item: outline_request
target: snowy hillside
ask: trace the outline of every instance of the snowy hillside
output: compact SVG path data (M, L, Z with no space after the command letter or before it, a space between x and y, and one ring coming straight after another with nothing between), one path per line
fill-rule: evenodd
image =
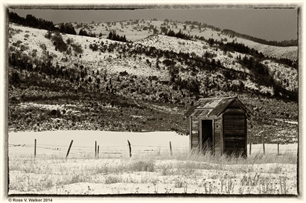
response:
M252 118L251 125L255 126L251 131L255 134L261 130L262 126L261 122L267 123L264 128L275 129L272 138L278 135L278 132L293 132L295 138L296 132L295 125L288 124L297 120L297 104L292 100L289 105L281 100L275 100L273 96L294 99L298 91L297 69L270 58L265 58L253 52L244 53L232 50L227 50L219 44L200 39L184 39L173 37L147 30L142 36L133 42L122 42L106 39L105 30L100 37L93 37L51 32L10 23L8 39L9 73L9 98L11 102L9 128L14 131L35 130L39 131L48 130L74 130L87 129L94 130L141 131L170 130L185 134L188 128L181 114L199 97L205 97L239 95L250 109L256 109L256 117ZM156 26L166 26L161 22L154 21L150 22L139 22L139 25L134 24L134 30L126 31L131 27L123 22L123 28L115 31L120 34L132 34L140 36L138 31L152 24ZM101 23L90 27L91 31L99 32L106 27ZM184 25L177 23L177 28L172 24L169 28L184 30ZM112 30L116 27L109 22L107 30ZM273 126L276 120L281 123L282 127ZM261 97L273 98L262 102ZM113 117L119 118L114 124ZM65 103L70 108L62 108ZM217 32L205 27L207 31ZM222 37L216 34L212 32L213 36ZM19 113L24 111L24 117ZM201 35L205 33L203 28Z
M279 58L287 58L293 60L297 60L298 50L297 46L285 47L274 46L262 44L246 39L230 35L224 34L220 31L204 25L201 26L197 25L190 25L180 22L174 21L134 20L130 20L126 21L115 22L101 23L93 23L89 24L81 23L74 23L77 33L82 27L89 32L95 33L97 36L101 33L103 38L107 37L110 31L115 30L118 34L122 35L126 35L127 39L134 41L138 41L143 39L150 35L155 34L160 34L163 27L164 28L177 32L180 30L192 36L205 37L203 38L207 39L211 38L215 40L224 42L224 43L233 41L237 43L241 43L262 53L267 56ZM156 33L154 33L154 29L157 29Z

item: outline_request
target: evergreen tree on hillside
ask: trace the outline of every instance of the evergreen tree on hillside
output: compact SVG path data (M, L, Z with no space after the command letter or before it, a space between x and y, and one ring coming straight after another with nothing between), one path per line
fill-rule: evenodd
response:
M172 30L168 30L170 31L166 34L169 36L174 37L175 36L175 32Z
M81 29L79 32L79 35L84 36L89 36L85 29Z
M107 38L108 39L113 39L113 32L110 32Z
M72 24L70 23L65 23L67 24L61 23L60 26L60 32L70 34L76 35L76 32Z

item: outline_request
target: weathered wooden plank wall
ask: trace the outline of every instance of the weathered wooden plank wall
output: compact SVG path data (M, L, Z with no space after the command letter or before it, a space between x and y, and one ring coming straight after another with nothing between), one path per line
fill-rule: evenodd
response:
M199 121L198 119L192 118L191 131L191 148L194 149L199 149L200 145L199 132Z
M223 118L224 141L224 152L228 153L228 154L240 152L238 153L247 153L243 151L247 148L245 147L246 139L246 124L245 126L246 121L246 117L244 113L240 111L240 109L234 107L229 109L224 113Z

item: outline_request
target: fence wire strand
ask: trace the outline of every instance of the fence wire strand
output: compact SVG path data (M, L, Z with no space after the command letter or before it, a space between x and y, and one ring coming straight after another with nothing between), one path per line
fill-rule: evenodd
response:
M122 157L124 156L128 157L131 149L133 155L144 153L153 154L151 153L162 154L172 154L183 152L189 152L189 147L176 146L170 145L172 146L166 145L133 145L131 142L131 148L130 150L128 144L120 145L99 145L99 150L95 153L95 145L90 146L86 146L72 145L70 152L70 157L78 157L79 154L85 154L89 157L95 157L96 154L101 158L109 156L118 156ZM67 152L69 145L44 144L46 143L40 144L36 144L36 149L44 149L56 151L60 154L64 154ZM282 146L284 146L287 144L279 144L279 149L276 147L272 149L265 149L265 153L273 154L280 153L280 154L287 153L296 153L299 149L289 149L285 147L282 150ZM8 144L8 146L12 148L17 147L22 147L35 148L35 144ZM41 152L42 151L38 150L36 156L40 157L46 156L45 151ZM262 148L259 151L260 153L264 153ZM273 144L278 145L277 143L264 143L267 144ZM251 144L252 146L255 144ZM249 154L249 150L247 153Z

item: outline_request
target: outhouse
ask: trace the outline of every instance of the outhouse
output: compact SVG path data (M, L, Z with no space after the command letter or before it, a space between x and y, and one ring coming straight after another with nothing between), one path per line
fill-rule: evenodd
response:
M220 98L200 98L185 114L189 119L189 135L190 149L204 152L209 151L216 155L229 154L240 154L246 157L247 155L247 119L250 115L249 111L237 97L224 97Z

